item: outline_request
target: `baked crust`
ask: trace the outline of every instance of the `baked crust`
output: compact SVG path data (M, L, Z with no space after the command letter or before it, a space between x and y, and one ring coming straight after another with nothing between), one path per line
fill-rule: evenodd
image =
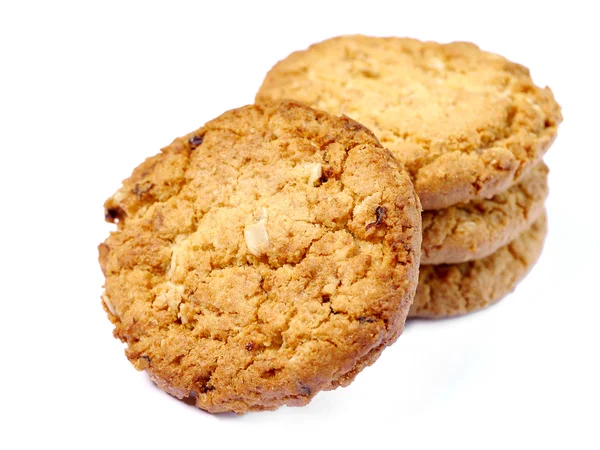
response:
M252 105L229 111L167 147L141 164L105 204L107 220L119 226L99 248L101 266L106 278L104 304L118 338L127 344L126 355L137 369L146 370L159 387L179 398L193 397L197 406L211 412L264 410L286 405L305 405L319 391L350 383L359 370L374 361L384 348L400 335L416 288L421 244L421 207L409 177L367 128L345 117L336 117L293 102L286 101L258 106Z
M423 212L423 231L422 264L454 264L484 258L512 241L529 228L544 212L544 204L548 194L547 167L542 161L519 183L490 199L474 200L465 204L452 206L446 209Z
M562 118L559 106L549 88L539 88L532 81L528 69L497 55L483 51L473 44L462 42L443 44L394 37L384 38L355 35L337 37L310 46L307 50L295 52L275 65L267 75L257 95L257 101L291 98L335 114L346 114L371 129L402 164L409 170L424 209L440 209L477 199L489 198L509 188L537 164L553 141Z
M485 258L460 264L422 265L420 270L419 283L415 299L410 311L410 317L440 318L464 314L485 308L498 301L513 291L517 285L531 269L537 261L542 251L547 229L547 223L545 213L527 230L511 243Z

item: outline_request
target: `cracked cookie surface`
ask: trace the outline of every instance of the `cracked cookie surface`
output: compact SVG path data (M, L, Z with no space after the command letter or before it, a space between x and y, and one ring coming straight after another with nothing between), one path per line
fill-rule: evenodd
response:
M488 198L506 189L519 180L539 161L552 142L562 119L560 109L549 88L541 89L532 82L528 69L497 55L482 51L473 44L460 42L441 44L401 38L382 38L362 36L341 36L313 45L306 50L293 53L275 65L267 75L257 95L257 101L287 98L294 99L335 114L345 114L368 127L410 172L424 209L439 209L476 199Z
M428 211L423 211L423 240L421 264L454 264L484 258L512 241L529 228L532 224L544 211L544 203L548 193L548 185L547 181L548 167L541 161L522 181L490 199L476 200L460 205L455 205L445 209Z
M457 264L422 265L420 269L419 283L415 299L410 311L409 317L440 318L461 315L488 307L512 292L537 261L542 251L547 229L545 212L530 228L509 244L483 259Z
M198 130L174 142L141 164L105 204L106 219L119 227L99 248L101 266L106 279L103 301L117 337L127 344L126 355L137 369L146 370L159 387L179 398L191 397L198 407L214 412L274 409L282 405L305 405L319 391L349 384L358 372L376 359L382 350L400 335L417 285L421 240L420 204L409 177L367 128L345 117L340 118L288 101L258 106L253 105L226 112Z

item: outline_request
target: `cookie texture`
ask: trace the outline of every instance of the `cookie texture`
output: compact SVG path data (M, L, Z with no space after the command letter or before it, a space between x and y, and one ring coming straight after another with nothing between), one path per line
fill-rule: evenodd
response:
M543 214L545 200L548 194L548 185L547 181L548 167L541 161L523 180L506 191L496 195L490 199L478 200L440 210L424 211L423 216L423 231L422 264L446 264L459 263L484 258L515 239L530 227L534 221Z
M419 283L415 299L410 311L410 317L441 318L459 315L482 309L494 303L513 291L518 284L535 264L541 253L547 229L545 213L527 230L511 243L485 258L460 264L422 265L420 270Z
M420 204L408 175L367 128L345 117L338 118L293 102L284 101L260 106L251 105L224 113L198 130L174 142L141 164L105 204L106 219L119 227L99 248L100 263L106 279L103 305L115 327L114 335L127 344L126 355L137 369L146 371L159 387L179 398L191 397L197 406L211 412L264 410L306 404L318 391L348 385L359 371L377 358L381 351L401 334L417 284L421 242Z
M275 65L267 75L257 95L257 101L285 98L295 99L328 112L347 115L368 127L410 172L424 209L440 209L477 199L488 198L505 190L524 176L541 158L553 141L562 118L559 106L549 88L541 89L532 82L528 69L497 55L483 51L473 44L461 42L443 44L400 38L381 38L355 35L333 38L311 46L306 50L293 53Z

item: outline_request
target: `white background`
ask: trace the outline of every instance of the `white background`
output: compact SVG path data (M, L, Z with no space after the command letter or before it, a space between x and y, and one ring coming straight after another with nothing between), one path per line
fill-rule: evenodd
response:
M0 413L0 448L378 448L537 448L560 445L564 448L600 448L599 423L600 204L598 17L585 2L443 2L280 2L269 5L259 2L203 2L45 1L1 1L0 6L0 306ZM407 36L441 41L468 40L530 67L536 83L552 87L566 118L546 159L551 169L550 232L542 259L513 295L486 311L454 320L409 322L405 334L349 387L319 394L308 407L244 415L210 415L178 401L154 387L144 373L136 372L126 359L99 302L103 280L95 249L113 227L104 223L102 205L136 165L168 143L228 109L250 103L268 68L292 51L333 35L352 33Z

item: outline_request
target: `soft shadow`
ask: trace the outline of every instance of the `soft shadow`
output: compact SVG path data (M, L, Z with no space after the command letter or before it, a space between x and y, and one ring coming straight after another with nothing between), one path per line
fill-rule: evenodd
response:
M200 414L216 418L222 420L227 420L238 419L243 416L231 412L217 413L210 413L200 408L195 405L195 398L193 395L180 400L161 389L149 378L151 377L145 376L146 380L148 384L152 386L152 389L158 391L169 398L178 403L184 405L189 408Z
M482 315L492 310L501 303L505 303L499 300L483 308L452 316L448 317L435 318L419 317L408 317L405 323L405 330L419 327L420 326L431 326L431 324L440 323L446 324L455 321L460 321L461 319L470 320L475 315ZM509 297L510 294L505 297Z

